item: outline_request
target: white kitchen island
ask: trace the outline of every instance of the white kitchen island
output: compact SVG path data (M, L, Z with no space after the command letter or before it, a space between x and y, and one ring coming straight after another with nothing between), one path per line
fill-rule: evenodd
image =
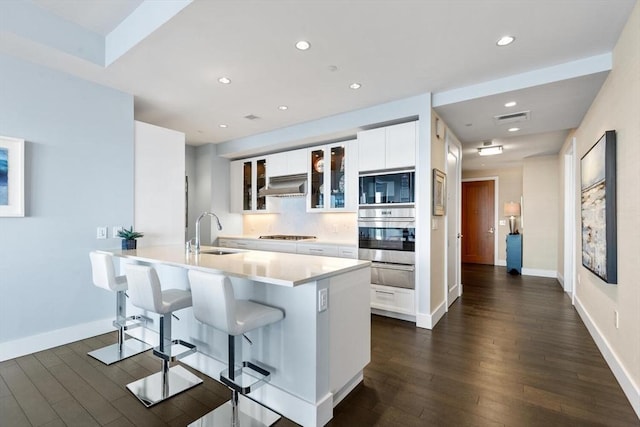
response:
M162 246L135 250L110 252L125 262L152 264L157 270L164 287L188 289L187 270L194 269L228 275L232 280L237 298L248 299L283 309L286 315L282 321L249 333L248 338L253 342L251 346L243 339L241 356L264 366L272 372L271 381L251 393L250 397L297 423L306 426L322 426L332 418L334 408L363 378L363 370L370 360L370 262L349 259L259 251L235 251L231 254L217 255L204 253L218 249L230 251L226 248L203 247L200 255L187 254L182 246ZM181 361L217 380L221 371L226 368L227 350L227 335L197 322L189 308L176 313L180 320L174 320L173 336L196 344L199 352ZM129 313L142 313L155 320L149 328L157 330L157 318L130 305ZM322 301L325 291L327 296L326 308Z

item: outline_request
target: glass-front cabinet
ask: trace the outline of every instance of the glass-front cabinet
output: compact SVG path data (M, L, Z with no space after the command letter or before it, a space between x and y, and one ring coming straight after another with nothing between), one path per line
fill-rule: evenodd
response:
M245 213L254 213L267 212L267 197L258 197L258 191L266 185L267 181L267 161L265 157L262 157L231 162L231 208L232 212Z
M258 191L267 184L267 159L257 159L253 160L248 160L243 163L242 172L242 210L246 212L259 212L266 211L267 207L267 198L258 196Z
M309 188L308 211L347 211L354 210L354 204L351 199L356 196L353 189L357 182L357 175L351 166L352 162L350 155L351 151L350 147L353 141L347 141L339 143L310 148L308 152L310 164L309 173Z

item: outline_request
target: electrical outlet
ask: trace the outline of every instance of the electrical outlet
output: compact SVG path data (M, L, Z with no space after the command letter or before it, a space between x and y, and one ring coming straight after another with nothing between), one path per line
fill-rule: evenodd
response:
M326 287L325 289L321 289L319 290L318 299L318 312L322 312L326 310L327 310L328 304L328 295Z
M121 226L113 226L112 229L112 236L113 238L117 238L118 237L118 233L123 230L123 227Z
M506 220L499 220L499 225L502 226L506 226Z
M107 239L107 229L109 229L105 226L100 226L98 227L97 228L97 233L96 238L99 239Z

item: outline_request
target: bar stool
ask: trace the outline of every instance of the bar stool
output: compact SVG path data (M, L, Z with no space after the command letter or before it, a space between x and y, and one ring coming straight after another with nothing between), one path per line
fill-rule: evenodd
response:
M220 372L220 380L232 390L232 399L193 423L189 426L217 426L221 425L244 426L268 426L276 422L281 416L262 406L250 415L238 409L238 399L240 394L246 395L270 379L270 372L248 361L241 362L241 368L236 370L235 361L235 338L255 329L264 327L283 319L284 314L282 310L246 300L236 300L230 279L225 276L190 270L188 274L193 296L193 310L195 318L203 323L228 334L228 368ZM251 383L243 383L249 378Z
M147 408L201 383L203 381L181 366L169 367L169 363L180 359L197 351L195 345L178 339L171 340L172 312L192 306L191 291L176 289L161 290L161 285L156 270L149 266L130 264L124 267L129 285L129 291L132 304L143 309L160 315L160 329L159 346L153 349L153 354L162 359L162 370L156 373L127 385L128 388Z
M151 349L151 345L136 339L126 339L125 334L127 330L141 326L146 320L141 316L126 316L126 291L128 287L127 281L125 276L116 276L112 258L110 254L93 251L89 253L92 269L92 279L95 286L109 291L116 292L116 317L112 324L118 331L118 342L114 344L89 352L88 355L108 365Z

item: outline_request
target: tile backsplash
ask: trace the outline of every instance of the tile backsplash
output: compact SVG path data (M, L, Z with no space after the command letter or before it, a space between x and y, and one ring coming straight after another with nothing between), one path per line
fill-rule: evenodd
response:
M280 208L280 213L243 215L243 234L250 235L284 234L311 235L323 240L350 241L357 242L357 216L356 212L342 213L306 213L305 197L279 198Z

